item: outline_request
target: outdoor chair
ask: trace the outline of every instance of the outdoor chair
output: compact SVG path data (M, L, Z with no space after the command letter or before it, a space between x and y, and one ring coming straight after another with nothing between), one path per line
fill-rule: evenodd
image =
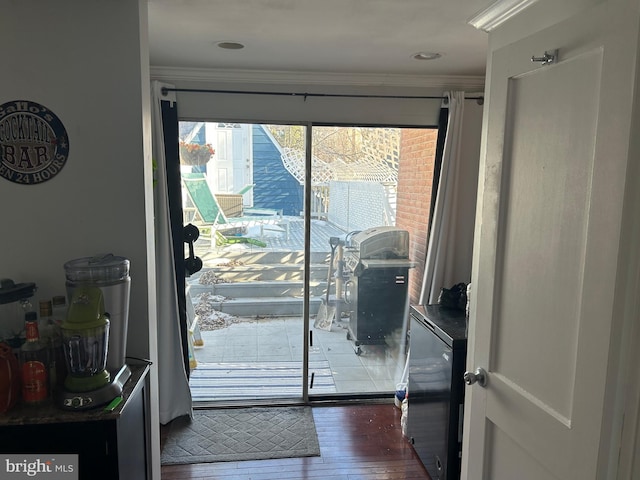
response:
M282 215L282 211L273 209L254 207L243 207L243 211L245 215L253 216L260 215L267 215L271 216L276 215ZM233 194L227 194L230 196L234 195L238 195L243 198L245 194L252 190L255 184L247 184L238 191ZM216 194L216 197L219 197L219 194Z
M275 215L279 213L277 210L269 209L262 209L246 206L244 204L244 195L252 190L254 186L253 184L247 184L237 192L233 193L216 193L215 197L222 209L224 213L227 217L241 217L244 215ZM203 175L201 174L193 174L196 175Z
M289 220L283 217L281 211L266 209L255 209L261 214L244 215L237 217L228 217L221 207L216 195L212 193L203 174L199 173L182 173L182 179L190 204L184 208L187 223L191 222L197 225L211 227L211 243L212 247L222 244L235 243L248 243L260 246L267 246L264 242L241 235L247 228L257 226L260 230L260 239L264 238L264 230L283 232L287 240L289 236Z

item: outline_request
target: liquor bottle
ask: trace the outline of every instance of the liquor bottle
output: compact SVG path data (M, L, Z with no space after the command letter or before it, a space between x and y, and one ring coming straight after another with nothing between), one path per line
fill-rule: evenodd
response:
M66 362L64 355L63 340L61 326L66 319L68 308L66 302L66 297L63 295L59 295L52 298L52 304L53 310L52 321L55 333L53 345L53 353L55 357L56 371L56 383L57 387L62 387L68 373Z
M66 318L67 312L66 297L63 295L57 295L52 298L52 304L53 312L52 316L54 324L56 324L59 328Z
M23 318L26 318L26 314L30 312L36 312L29 298L27 298L20 301L22 310ZM26 333L23 328L20 332L17 332L17 336L19 337L19 341L16 343L17 347L14 351L16 357L19 357L19 352L21 347L25 340Z
M67 314L69 311L69 307L67 304L67 298L63 295L57 295L50 300L53 305L53 323L56 327L58 334L56 338L55 354L56 356L56 380L59 387L63 387L68 374L67 362L64 356L64 349L62 339L62 325L67 318Z
M22 346L20 352L21 373L22 381L22 398L25 404L32 405L37 405L46 402L49 398L49 351L46 344L40 338L38 327L38 320L36 312L27 312L25 316L26 332L26 341Z
M52 322L52 304L50 300L39 300L39 314L38 329L40 334L40 338L47 344L51 335L51 330L50 326Z
M46 344L49 351L49 384L50 392L53 393L54 389L62 384L66 376L66 366L64 363L64 356L60 324L56 322L53 316L53 306L51 300L42 300L39 302L40 312L39 329L41 340Z
M12 348L8 343L0 342L0 414L4 413L11 409L18 401L20 394L20 370L18 358L13 352Z

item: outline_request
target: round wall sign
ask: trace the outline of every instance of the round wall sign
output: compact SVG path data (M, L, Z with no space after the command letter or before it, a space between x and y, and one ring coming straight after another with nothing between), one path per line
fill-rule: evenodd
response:
M0 105L0 176L10 181L21 184L37 184L49 180L59 173L64 166L69 154L69 143L67 133L60 119L49 109L37 103L24 100L15 100Z

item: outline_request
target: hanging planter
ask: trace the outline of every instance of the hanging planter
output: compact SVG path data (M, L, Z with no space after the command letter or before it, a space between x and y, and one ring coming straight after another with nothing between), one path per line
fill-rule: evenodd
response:
M180 142L179 146L180 158L182 164L192 166L199 166L206 165L207 163L215 152L210 144L200 145L202 144Z

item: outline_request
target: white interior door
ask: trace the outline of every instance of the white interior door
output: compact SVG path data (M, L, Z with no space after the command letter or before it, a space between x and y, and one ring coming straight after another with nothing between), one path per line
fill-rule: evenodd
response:
M630 118L634 57L637 31L632 18L625 18L625 12L598 7L532 36L495 51L491 57L488 96L488 111L483 151L472 284L472 303L468 365L469 371L481 367L487 371L488 385L467 386L462 479L521 480L563 480L596 478L605 430L607 378L612 327ZM557 47L560 61L544 66L529 60Z

